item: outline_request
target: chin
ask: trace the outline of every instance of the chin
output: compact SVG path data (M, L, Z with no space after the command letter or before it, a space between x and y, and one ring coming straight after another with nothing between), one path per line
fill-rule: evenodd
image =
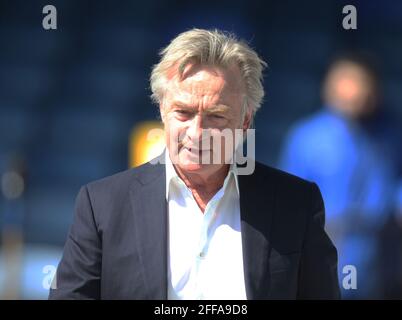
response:
M195 172L196 171L203 171L209 167L211 165L199 163L198 159L195 159L191 157L180 157L179 160L179 164L178 164L181 169L185 171L191 171Z
M199 173L210 171L215 165L211 164L202 164L197 156L195 156L188 154L181 154L179 158L179 162L178 166L179 166L181 170L188 172Z
M179 166L182 171L189 172L202 172L207 170L207 165L193 164L180 164Z

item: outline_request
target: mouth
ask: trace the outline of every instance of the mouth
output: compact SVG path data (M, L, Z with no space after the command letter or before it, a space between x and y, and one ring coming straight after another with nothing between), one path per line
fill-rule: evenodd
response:
M208 152L212 150L210 149L201 149L190 147L183 147L183 149L185 149L190 152L193 153L199 153Z

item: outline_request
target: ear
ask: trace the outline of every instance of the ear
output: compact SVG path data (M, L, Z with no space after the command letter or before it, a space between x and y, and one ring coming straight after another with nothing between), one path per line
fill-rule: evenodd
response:
M165 115L163 101L161 101L159 105L159 109L161 118L163 123L165 123Z
M246 130L250 128L252 119L252 112L248 107L246 113L247 114L245 114L242 127L243 130Z

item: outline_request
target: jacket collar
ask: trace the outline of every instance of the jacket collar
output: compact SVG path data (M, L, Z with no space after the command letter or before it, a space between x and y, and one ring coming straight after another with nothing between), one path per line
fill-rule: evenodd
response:
M160 157L163 157L165 165L166 175L166 183L165 181L166 189L165 194L167 200L169 194L170 184L172 180L178 180L182 181L178 175L176 171L170 158L169 154L170 153L165 150ZM230 178L232 175L235 180L236 189L238 194L240 194L238 179L237 166L231 163L227 177L225 179L224 186L223 190L224 189Z

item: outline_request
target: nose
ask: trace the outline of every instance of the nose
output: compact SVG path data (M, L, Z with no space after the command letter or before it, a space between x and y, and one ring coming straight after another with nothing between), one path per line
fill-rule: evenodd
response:
M192 142L199 141L201 140L202 134L203 124L202 117L199 115L195 115L197 116L194 116L186 131L186 133L188 137Z

